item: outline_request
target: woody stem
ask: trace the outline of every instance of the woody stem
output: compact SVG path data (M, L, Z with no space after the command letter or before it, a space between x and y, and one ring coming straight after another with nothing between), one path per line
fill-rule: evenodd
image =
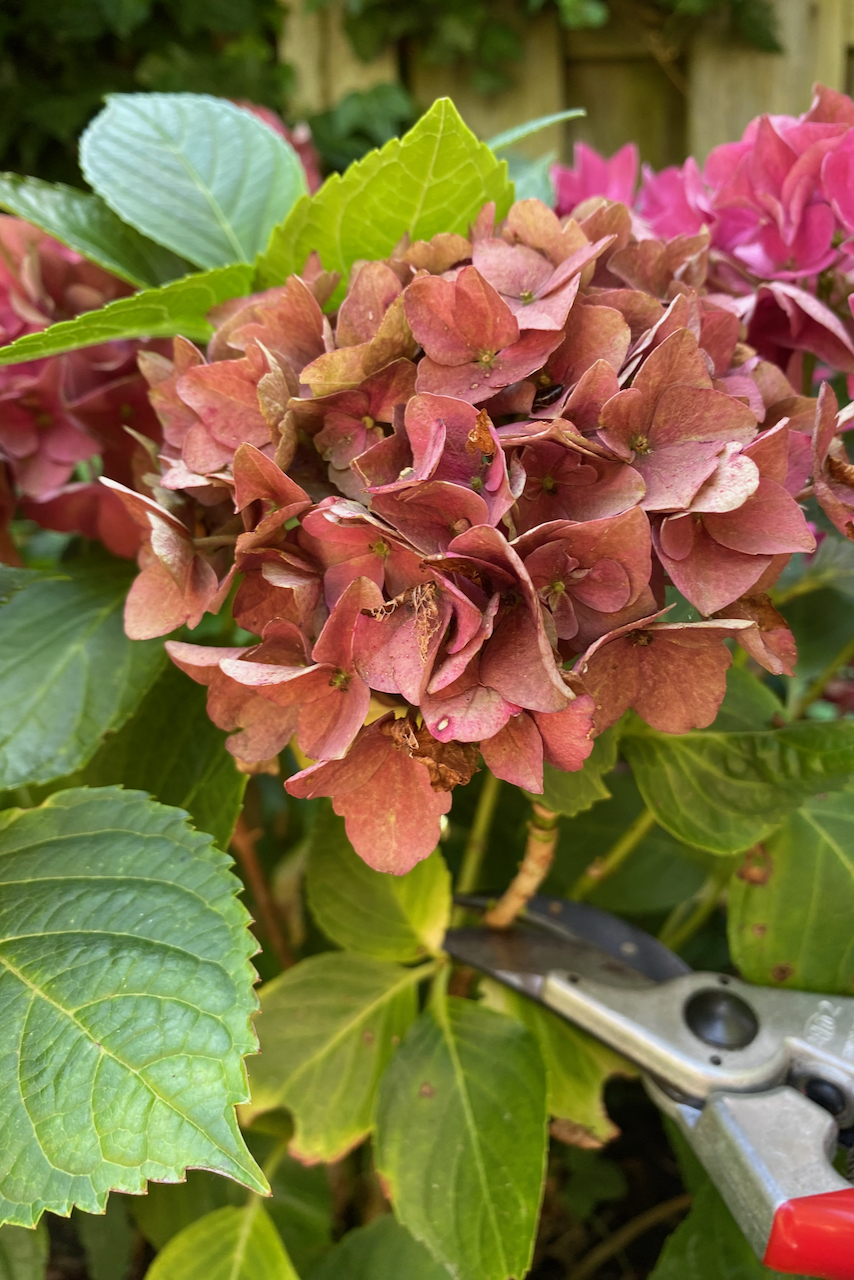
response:
M532 807L532 817L528 824L528 836L524 856L516 876L500 899L484 916L484 923L491 927L500 928L509 926L538 889L551 867L559 834L559 814L534 801Z
M282 968L289 968L296 962L285 935L276 905L269 888L257 851L256 842L260 832L251 830L246 822L245 817L240 815L230 844L254 900L263 930Z
M576 881L568 896L574 900L580 900L588 896L593 889L617 870L655 824L655 816L645 807L635 820L623 834L611 847L605 855L593 861Z

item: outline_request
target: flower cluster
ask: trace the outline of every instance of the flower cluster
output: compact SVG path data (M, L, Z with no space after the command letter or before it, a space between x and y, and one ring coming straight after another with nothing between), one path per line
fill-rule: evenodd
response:
M171 358L148 352L140 361L163 432L160 473L136 489L107 480L140 531L140 573L126 602L127 633L142 639L196 624L231 596L233 618L259 642L231 649L169 641L171 659L208 690L208 711L245 767L262 767L291 741L310 763L285 784L296 797L331 796L360 855L377 869L402 873L434 848L453 787L468 781L482 759L498 777L541 793L544 765L580 769L596 736L632 708L656 729L676 733L712 723L723 694L733 638L771 672L792 672L793 639L765 593L793 554L816 546L798 499L809 479L839 527L849 527L854 494L839 453L834 406L825 394L814 442L815 402L797 394L780 368L749 347L738 308L706 287L708 236L639 239L626 206L602 200L576 218L561 218L537 200L522 200L499 226L487 205L466 237L453 233L399 246L387 260L357 263L338 309L329 307L338 285L314 257L282 286L223 306L206 354L179 337ZM702 615L698 622L669 621L666 591L674 589Z
M57 357L6 367L0 370L0 512L5 560L16 556L5 532L18 492L22 513L48 528L78 532L102 540L113 553L133 558L139 548L139 537L122 504L94 477L70 482L79 465L99 456L105 474L131 485L146 453L137 439L160 440L159 423L148 401L147 386L135 363L140 343L114 342ZM0 339L4 344L132 292L130 287L30 225L15 218L0 215Z
M638 155L635 146L625 147L608 161L582 145L577 146L574 167L556 166L553 172L559 213L566 214L591 197L618 199L634 207L636 234L669 240L682 236L708 235L710 252L708 289L733 298L733 308L746 325L748 342L808 388L813 372L801 373L802 352L819 359L832 370L854 376L854 321L850 304L854 283L854 102L845 95L818 85L810 109L800 117L778 115L757 117L747 127L741 140L714 148L701 171L694 159L656 173L645 165L637 194Z

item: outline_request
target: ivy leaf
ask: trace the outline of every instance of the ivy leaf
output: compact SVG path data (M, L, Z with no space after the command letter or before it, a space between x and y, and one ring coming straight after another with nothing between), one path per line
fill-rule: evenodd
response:
M290 1148L293 1155L306 1161L332 1161L340 1158L369 1133L377 1083L416 1012L415 988L428 969L406 969L366 956L339 952L310 957L262 987L261 1012L256 1022L262 1053L252 1065L250 1079L252 1099L246 1118L283 1106L294 1114L295 1132Z
M544 789L542 795L527 793L531 799L541 803L555 812L571 817L592 807L597 801L609 798L611 794L603 780L603 776L612 770L616 762L619 737L618 726L613 726L595 739L592 751L580 770L573 772L564 772L547 763L544 764Z
M32 1226L46 1209L64 1215L75 1205L89 1212L103 1212L109 1190L142 1193L147 1179L179 1181L188 1166L207 1167L263 1193L267 1187L238 1130L233 1107L247 1098L243 1055L256 1051L249 1016L255 1004L248 915L235 896L241 885L209 838L188 829L181 812L156 804L141 793L109 789L58 792L37 809L6 811L0 818L0 875L4 885L0 923L0 999L3 1009L0 1079L5 1139L0 1165L0 1222Z
M123 632L122 608L132 574L130 565L100 559L70 570L67 578L39 575L0 606L3 645L0 649L0 788L7 789L64 776L89 761L106 733L119 727L131 715L165 663L162 643L130 641Z
M697 1193L690 1213L667 1240L650 1280L732 1280L786 1280L781 1274L764 1267L758 1260L714 1186L707 1181Z
M237 264L225 268L194 274L158 288L145 290L129 297L117 299L98 310L86 312L71 320L59 322L42 331L25 335L0 350L0 366L52 356L68 351L120 339L166 337L180 334L192 340L205 342L214 331L206 317L219 303L250 293L254 273L249 266Z
M728 929L733 958L746 980L765 985L787 985L803 990L851 993L854 976L854 939L850 925L854 910L854 792L846 790L837 794L811 799L762 844L749 852L730 889Z
M536 1041L520 1023L472 1002L452 997L435 999L413 1027L381 1082L376 1121L376 1162L400 1221L460 1280L505 1280L526 1275L531 1262L545 1169L546 1139L546 1084L543 1064Z
M48 1260L49 1246L48 1234L43 1223L35 1231L13 1226L3 1226L0 1230L0 1277L4 1280L44 1280Z
M483 982L488 1007L517 1019L528 1027L537 1040L546 1070L548 1115L587 1133L598 1146L618 1136L619 1131L608 1116L603 1103L603 1088L612 1075L636 1075L635 1069L617 1053L542 1006L514 991L495 982Z
M426 1249L389 1214L377 1218L366 1226L349 1231L312 1275L312 1280L414 1280L448 1280L448 1268L434 1260Z
M272 230L306 190L305 174L294 148L255 115L223 99L206 95L148 93L108 95L106 108L89 124L80 141L80 163L85 179L126 224L205 269L237 262L251 263L266 246Z
M412 961L439 952L449 920L451 904L450 874L442 856L437 850L402 877L371 870L354 851L346 835L344 822L326 801L313 827L309 843L306 883L309 904L319 926L330 939L342 947L387 960Z
M623 864L594 888L588 896L592 904L607 910L633 915L666 911L693 895L703 883L711 855L687 847L656 824L640 841ZM611 798L595 805L592 810L578 815L572 822L562 824L556 857L543 891L560 895L570 893L578 878L594 860L611 848L643 811L644 804L631 773L613 773L608 781L613 793Z
M299 1280L273 1223L256 1197L245 1207L226 1206L204 1216L177 1234L158 1255L146 1274L146 1280Z
M355 259L381 259L388 256L402 236L408 232L412 240L428 240L440 232L464 233L484 204L495 200L498 219L505 216L513 198L513 189L507 178L506 165L468 129L450 99L439 99L402 139L394 139L349 167L343 175L332 174L314 196L301 198L284 222L275 228L258 265L261 287L282 284L288 275L301 270L310 252L317 251L325 268L341 272L345 279ZM332 301L335 306L345 294L343 282Z
M150 240L122 221L99 196L70 187L12 173L0 174L0 208L29 222L106 270L140 288L155 286L180 278L193 270L190 263Z
M661 734L635 722L624 732L623 746L639 788L657 821L680 840L718 854L731 855L751 847L770 833L787 813L798 807L809 795L844 787L854 767L854 720L840 720L828 723L798 722L773 730L723 734L710 730L674 735Z

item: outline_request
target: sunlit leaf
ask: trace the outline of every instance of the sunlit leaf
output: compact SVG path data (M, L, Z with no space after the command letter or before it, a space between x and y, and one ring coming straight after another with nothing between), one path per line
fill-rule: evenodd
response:
M536 1039L517 1021L472 1002L455 998L432 1001L410 1032L382 1081L376 1119L376 1162L389 1191L398 1219L460 1280L504 1280L525 1275L531 1261L545 1169L546 1080Z
M339 271L346 277L355 260L386 257L406 232L414 240L428 240L440 231L464 233L485 202L496 201L498 218L505 216L514 195L507 177L506 165L472 134L449 99L438 99L403 139L395 139L349 167L343 175L333 174L314 196L301 198L285 221L273 231L270 243L258 264L261 283L266 286L282 283L288 275L301 270L310 252L317 251L325 269ZM343 285L336 296L338 302L343 295Z
M292 1112L296 1128L290 1150L304 1160L336 1160L368 1134L378 1081L416 1013L415 989L422 973L365 956L342 952L310 957L264 986L261 993L261 1012L256 1021L262 1051L251 1067L252 1104L246 1116L283 1106Z
M216 1210L195 1222L176 1235L156 1258L146 1275L146 1280L299 1280L275 1227L258 1199L254 1199L244 1208L228 1206Z
M604 1143L616 1136L618 1131L608 1116L603 1103L603 1089L608 1079L615 1074L632 1075L635 1070L615 1052L547 1009L509 988L490 982L488 988L488 1005L522 1021L537 1039L546 1069L549 1116L566 1121L588 1133L595 1143Z

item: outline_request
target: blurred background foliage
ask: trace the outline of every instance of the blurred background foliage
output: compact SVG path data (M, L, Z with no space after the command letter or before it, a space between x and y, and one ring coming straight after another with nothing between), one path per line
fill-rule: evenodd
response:
M278 47L287 10L273 0L4 0L0 9L0 168L79 184L75 144L86 123L98 110L105 92L192 91L248 99L275 109L289 122L295 69L278 58ZM522 55L524 25L550 7L568 30L599 28L630 11L659 39L678 46L706 20L724 24L734 38L770 52L779 48L771 0L345 0L342 22L353 50L366 62L392 48L399 63L401 82L352 93L309 120L326 172L336 170L410 126L419 111L408 90L407 63L414 48L426 63L459 66L460 75L480 94L498 93L513 82L514 65ZM291 0L308 12L328 8L333 0Z

